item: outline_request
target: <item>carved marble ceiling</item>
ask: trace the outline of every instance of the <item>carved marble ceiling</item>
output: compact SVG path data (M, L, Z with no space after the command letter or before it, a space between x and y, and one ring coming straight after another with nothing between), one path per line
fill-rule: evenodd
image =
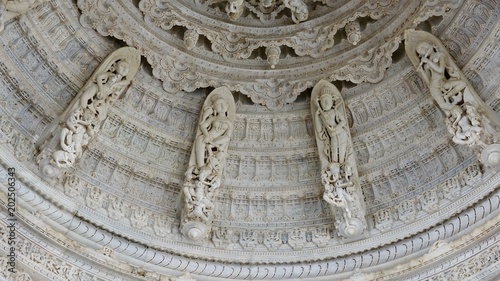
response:
M500 0L410 0L300 1L307 6L307 19L294 17L289 1L245 1L237 14L226 12L228 1L210 0L81 0L75 1L50 0L5 23L4 31L0 34L0 181L3 185L0 194L0 268L7 267L8 215L8 167L16 168L16 248L18 276L0 272L0 280L296 280L494 280L499 276L500 175L495 169L483 167L471 149L452 143L443 116L404 51L404 32L408 29L423 29L439 37L485 103L497 113L500 109L500 21ZM49 124L60 116L102 61L118 47L128 45L138 49L144 60L130 87L109 112L97 137L89 144L77 165L58 179L43 179L38 169L36 142ZM340 238L334 229L332 215L322 196L319 161L310 110L311 88L322 79L332 82L340 89L346 105L366 210L367 230L359 240ZM188 241L180 234L180 193L203 100L214 87L228 86L236 100L236 119L227 157L223 181L217 197L211 237L199 242Z

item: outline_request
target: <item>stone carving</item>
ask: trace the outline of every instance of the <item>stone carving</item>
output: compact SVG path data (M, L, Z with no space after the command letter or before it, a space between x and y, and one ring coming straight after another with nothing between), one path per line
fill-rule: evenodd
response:
M41 152L39 156L39 168L43 175L49 178L59 176L63 170L71 168L82 155L84 149L99 130L102 123L106 117L109 109L131 82L140 65L140 56L135 48L126 47L113 52L94 73L77 96L59 118L45 129L44 133L37 142ZM58 122L63 122L63 126L59 133L54 132ZM50 142L48 139L51 135L55 135Z
M274 69L276 65L277 65L279 61L279 57L281 53L281 51L279 47L273 46L269 46L271 47L267 47L266 50L267 62L272 66L270 67Z
M312 99L313 105L316 110L312 112L317 135L321 143L320 155L323 155L327 163L346 163L349 134L343 101L338 90L335 92L328 87L323 87L320 93Z
M498 117L488 108L475 91L453 60L440 40L429 33L422 31L408 30L405 34L406 41L405 45L406 53L427 85L432 96L446 116L446 124L449 132L453 135L452 139L455 143L472 147L480 157L483 164L487 166L494 166L500 164L500 144L498 144L499 135L497 129L500 124Z
M241 15L243 13L244 5L244 0L227 0L228 2L226 5L226 12L228 16L232 21L236 21Z
M43 3L43 0L1 0L0 5L0 32L4 31L4 23L15 17L25 13L29 10Z
M323 199L328 202L335 217L335 225L340 235L349 238L360 236L366 226L364 200L359 183L354 153L347 120L344 102L338 89L327 81L321 80L313 89L311 100L311 111L313 118L321 167L321 179L325 188Z
M361 39L361 28L358 20L354 20L346 24L345 29L347 37L347 39L351 44L356 45L358 44Z
M186 178L182 190L182 194L185 204L182 215L182 231L185 236L191 239L196 240L207 238L210 231L214 208L213 201L216 195L217 190L220 186L224 167L227 149L229 142L233 132L233 123L235 119L235 104L231 92L225 87L215 89L207 98L202 110L187 172L185 174Z
M199 34L194 30L189 29L185 31L184 36L184 43L187 49L189 50L193 48L197 43L199 38Z
M284 1L243 1L244 14L237 20L245 24L228 24L225 8L230 3L226 0L195 0L188 9L178 9L181 0L164 1L140 0L138 6L144 15L143 20L124 11L136 9L127 2L110 0L109 4L118 8L110 10L95 0L79 0L78 5L82 13L81 21L84 26L95 29L104 36L114 36L143 51L152 67L154 76L164 82L163 87L168 93L183 90L190 92L198 88L227 86L231 91L237 91L250 97L254 103L262 104L273 110L279 110L321 79L332 80L343 80L359 83L365 82L376 83L382 80L387 69L392 63L392 55L399 47L403 30L408 25L412 28L429 17L442 15L453 1L443 0L420 5L419 19L415 19L414 7L405 9L403 2L394 0L381 2L374 0L364 2L360 5L334 4L340 9L330 9L331 1L288 1L290 8L285 7ZM371 25L383 25L383 28L372 27L363 31L366 38L373 38L372 42L385 42L374 44L364 44L354 49L347 57L338 48L343 44L335 44L335 39L347 23L361 17L375 20ZM261 63L261 56L255 56L259 47L284 46L280 60L280 71L265 72L253 70ZM197 43L205 48L205 52L185 53L184 37L176 33L185 29L193 30L207 39ZM290 25L289 16L299 20L304 18L308 9L311 13L314 6L315 19L307 29L300 24ZM391 29L387 29L387 22L378 19L391 15L398 11L408 18L403 25L391 23ZM160 33L144 32L149 23L165 31ZM318 63L310 66L305 56L316 58ZM379 34L368 34L376 29ZM347 20L344 15L351 14Z
M283 1L286 7L290 9L292 16L292 20L297 24L308 19L308 8L306 4L301 0L285 0Z
M110 200L108 207L108 215L113 219L118 220L124 217L125 205L123 200L119 198L113 196Z

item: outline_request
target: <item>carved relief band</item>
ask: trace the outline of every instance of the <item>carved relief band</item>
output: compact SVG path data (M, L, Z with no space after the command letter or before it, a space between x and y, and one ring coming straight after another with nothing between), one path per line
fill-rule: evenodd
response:
M323 198L330 206L335 219L335 226L341 236L348 238L354 238L360 236L366 226L364 199L359 183L353 147L348 124L344 102L338 89L327 81L322 80L313 88L311 100L311 113L313 119L321 167L321 178L325 188Z
M499 137L498 130L500 123L498 116L490 109L486 105L480 98L439 39L429 33L423 31L407 30L405 34L405 47L407 55L424 81L428 85L430 93L439 107L445 113L447 130L452 134L452 142L472 147L479 156L482 163L487 166L494 166L500 164L500 146L498 142Z
M228 145L233 132L233 123L235 119L235 105L233 97L230 91L225 87L220 87L211 92L206 99L201 113L189 163L189 167L185 175L186 176L182 192L182 196L184 200L184 207L181 216L181 222L182 232L185 237L194 240L200 240L206 238L210 232L214 211L214 204L213 202L216 197L217 191L220 186L223 173Z
M140 62L140 55L135 48L125 47L117 50L108 56L93 74L85 85L62 114L46 128L36 144L40 151L38 158L40 172L45 176L50 178L59 176L65 170L72 167L81 157L84 149L95 136L107 114L109 109L125 90L138 70ZM59 130L58 124L62 126Z
M47 0L0 0L0 32L3 32L5 23L13 18L25 13L29 10L41 4Z

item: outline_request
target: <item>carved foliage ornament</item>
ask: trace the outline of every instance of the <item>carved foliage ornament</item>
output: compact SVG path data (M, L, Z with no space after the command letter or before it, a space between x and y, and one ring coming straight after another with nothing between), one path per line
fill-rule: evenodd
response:
M350 134L344 101L338 89L334 85L322 79L313 89L311 99L311 110L321 166L321 174L322 182L325 188L323 199L328 202L335 217L335 225L340 235L350 239L360 236L366 226L364 200L359 183L352 141Z
M96 0L79 0L78 5L82 13L80 21L84 26L93 28L105 36L113 36L139 49L152 66L154 76L164 82L163 87L168 93L183 90L189 92L199 88L227 86L231 91L238 91L250 97L254 103L262 104L273 110L280 109L284 104L293 102L300 93L311 87L321 79L350 81L354 83L368 82L375 83L382 79L386 70L392 64L392 53L398 48L404 28L415 26L429 17L441 15L448 9L457 5L455 1L445 0L421 3L413 1L359 1L354 5L347 1L340 10L331 8L327 2L314 2L324 8L310 13L307 21L296 24L280 21L270 24L256 25L256 19L240 17L236 23L229 22L225 9L226 1L163 1L141 0L138 7L125 1L108 0L106 5ZM376 19L373 30L381 30L370 35L366 29L361 31L363 39L350 52L345 52L345 42L334 42L334 38L339 31L344 32L345 25L361 17ZM276 49L270 57L265 58L264 49L273 46L280 48L279 65ZM383 25L384 15L393 15L390 21L400 21L404 24L391 24L394 28L388 30L387 23ZM135 12L143 12L144 18L138 19ZM214 3L213 13L206 13ZM243 1L245 6L253 2ZM303 55L311 58L302 60ZM344 16L336 16L341 11ZM204 40L196 39L202 35ZM263 3L267 6L273 3Z
M235 103L231 92L225 87L221 87L216 89L210 93L206 99L201 113L189 163L189 167L186 173L186 177L182 191L182 196L184 199L184 208L182 214L182 230L185 237L194 240L206 239L210 231L214 210L213 202L221 183L221 179L223 174L228 145L233 132L233 123L235 119Z
M500 123L498 116L484 103L454 61L440 40L431 34L424 31L407 30L405 34L405 48L408 56L427 85L432 96L446 116L446 124L454 142L458 144L471 146L480 156L482 163L488 166L494 166L500 164L500 150L498 130Z
M140 62L140 55L135 48L125 47L111 53L92 75L88 81L60 117L50 124L37 143L42 151L39 164L41 173L48 177L59 176L62 170L72 167L82 155L83 151L99 130L102 122L106 117L109 109L125 90L138 70ZM59 122L63 123L62 129L51 141L47 141Z
M189 30L193 29L204 35L211 41L212 51L221 55L226 59L245 59L252 55L253 51L262 46L276 45L278 43L289 46L294 49L299 56L305 56L320 57L324 51L333 47L335 34L353 20L362 17L369 17L376 20L383 16L392 14L399 1L395 0L383 1L368 1L362 4L358 3L348 12L351 12L350 18L340 18L335 14L317 20L312 27L306 29L298 27L291 27L280 22L262 24L265 29L245 27L235 25L229 29L223 18L217 18L217 12L220 8L213 10L215 20L203 19L204 24L191 18L202 9L210 9L211 4L216 5L219 1L200 1L199 5L188 7L193 10L189 12L175 7L181 5L174 2L166 3L150 0L142 0L139 6L144 15L144 21L155 25L169 32L175 26L182 26ZM308 19L308 6L301 0L278 1L291 11L290 15L293 22L298 23ZM240 15L244 6L250 6L249 1L231 0L226 2L225 9L229 17L233 20ZM332 10L326 7L322 12L326 14ZM320 2L315 5L325 5ZM257 24L252 21L252 25Z

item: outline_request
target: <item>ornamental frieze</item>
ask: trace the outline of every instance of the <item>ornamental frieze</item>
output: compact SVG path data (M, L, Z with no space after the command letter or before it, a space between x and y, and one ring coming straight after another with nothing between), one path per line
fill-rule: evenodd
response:
M96 0L79 0L78 5L82 13L81 23L98 31L101 35L114 37L123 40L130 46L136 47L152 66L154 76L162 81L164 90L174 93L180 90L191 92L199 88L227 86L231 91L238 91L250 97L253 102L264 105L274 111L295 100L298 95L322 79L330 81L341 80L357 83L367 82L376 83L382 80L386 70L392 63L392 55L398 49L405 28L413 28L430 17L444 15L448 9L458 4L454 1L421 2L409 1L356 1L353 9L359 9L350 17L342 16L344 12L350 13L347 6L329 13L324 10L309 14L307 20L295 24L290 13L289 20L277 21L275 25L252 27L240 17L234 22L228 19L225 10L207 16L205 8L225 4L213 1L175 2L155 2L147 0L141 1L137 7L132 4L111 0L107 2L113 9ZM345 25L356 20L362 21L359 35L355 27L348 27L349 35L344 29ZM351 51L345 52L346 48L351 48L353 43L341 40L334 41L336 36L348 36L356 45ZM392 15L393 22L387 22L386 15ZM135 13L143 13L144 18L137 18ZM232 23L223 23L222 18ZM275 34L284 34L282 39ZM370 24L365 23L368 17ZM246 7L245 11L252 10Z

